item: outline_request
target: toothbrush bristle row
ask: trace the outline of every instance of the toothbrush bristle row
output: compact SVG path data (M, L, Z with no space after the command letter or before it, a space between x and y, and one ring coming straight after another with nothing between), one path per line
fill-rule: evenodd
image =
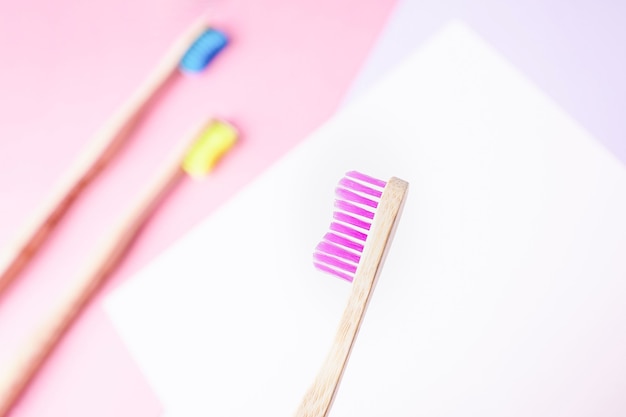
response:
M182 71L194 73L200 72L206 68L213 58L219 54L224 49L228 43L228 39L224 33L218 30L212 28L208 28L201 34L189 48L181 60L179 66Z
M356 171L349 171L340 181L336 189L335 210L333 214L333 221L330 226L330 230L316 247L313 257L315 267L320 270L346 280L352 282L359 263L361 254L386 182L363 174Z

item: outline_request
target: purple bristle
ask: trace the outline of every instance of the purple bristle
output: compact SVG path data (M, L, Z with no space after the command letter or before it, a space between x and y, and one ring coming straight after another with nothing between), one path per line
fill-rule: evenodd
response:
M347 226L340 223L333 222L330 226L331 230L359 240L365 241L367 237L367 234L357 231Z
M376 208L378 204L377 201L367 198L346 189L340 188L336 188L336 194L339 198L356 203L368 206L374 208Z
M347 178L343 178L339 183L339 185L352 190L373 196L379 198L382 194L382 192Z
M364 221L358 219L342 212L334 212L334 219L360 228L362 229L369 230L371 226L371 223Z
M386 183L355 171L350 171L339 183L336 189L335 210L333 214L334 221L330 225L331 232L326 233L322 241L317 246L314 253L314 266L320 270L346 280L352 282L358 266L367 236L366 232L370 230L375 214L370 208L376 209Z
M364 247L362 244L353 241L347 238L338 235L333 233L328 233L324 236L324 240L335 243L344 247L360 252L362 252Z
M345 249L341 248L341 247L326 241L321 241L316 248L317 251L321 252L350 261L358 265L360 259L360 255Z
M361 216L369 219L373 219L374 213L370 211L343 200L335 200L335 207L343 211Z
M348 272L352 273L356 272L357 267L356 266L346 262L334 257L322 253L314 252L314 258L317 262L322 263L335 268Z
M366 175L356 171L351 171L345 174L347 175L345 176L349 177L377 186L383 188L386 186L386 182Z
M323 264L316 262L314 262L314 266L318 269L324 272L331 274L348 281L351 282L353 281L353 275L345 273L344 272L335 270Z

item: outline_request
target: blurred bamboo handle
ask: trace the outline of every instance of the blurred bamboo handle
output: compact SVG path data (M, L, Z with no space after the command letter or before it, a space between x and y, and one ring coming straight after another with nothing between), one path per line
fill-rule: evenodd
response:
M0 298L29 263L80 195L114 158L126 143L131 132L143 115L151 102L174 74L181 59L189 46L202 32L206 27L206 18L203 16L190 27L175 43L147 79L114 116L94 137L89 147L83 154L61 182L32 218L14 244L7 248L0 259Z
M113 232L89 265L80 279L62 301L46 323L32 339L21 351L18 359L12 363L12 368L0 375L0 417L6 417L17 402L46 360L58 344L64 335L110 275L121 262L141 230L173 185L185 175L180 166L184 153L177 152L163 169L161 173L140 199L136 206Z

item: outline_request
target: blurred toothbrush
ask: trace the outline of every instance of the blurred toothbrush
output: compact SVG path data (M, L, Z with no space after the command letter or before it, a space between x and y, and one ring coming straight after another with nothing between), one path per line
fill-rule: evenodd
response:
M316 248L313 257L315 268L353 283L351 293L332 347L313 384L305 395L295 415L297 417L323 417L328 416L369 302L389 248L408 192L408 183L393 176L388 182L373 178L352 170L339 182L336 192L335 210L330 230Z
M185 149L175 152L126 217L113 232L72 289L53 313L49 315L49 319L19 353L21 355L12 362L12 369L0 371L0 417L6 417L59 342L106 280L122 261L141 230L155 211L172 186L187 175L200 177L208 173L222 156L234 145L238 136L237 130L227 122L219 120L212 120L194 137L193 145L185 144Z
M227 44L227 37L221 32L207 27L203 17L192 25L175 43L147 79L110 120L95 136L87 149L53 192L49 199L43 203L16 241L0 255L0 297L30 262L78 197L115 157L127 142L131 132L138 122L147 112L150 103L173 76L179 72L198 72L203 70L209 63Z

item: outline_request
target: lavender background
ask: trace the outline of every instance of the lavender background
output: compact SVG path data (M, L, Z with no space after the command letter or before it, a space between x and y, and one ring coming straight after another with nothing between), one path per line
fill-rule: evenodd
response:
M398 4L355 84L349 97L353 97L372 83L451 19L459 19L466 23L554 100L617 157L622 163L626 164L626 66L626 1L534 0L517 1L511 0L481 0L473 1L451 0L401 0Z

